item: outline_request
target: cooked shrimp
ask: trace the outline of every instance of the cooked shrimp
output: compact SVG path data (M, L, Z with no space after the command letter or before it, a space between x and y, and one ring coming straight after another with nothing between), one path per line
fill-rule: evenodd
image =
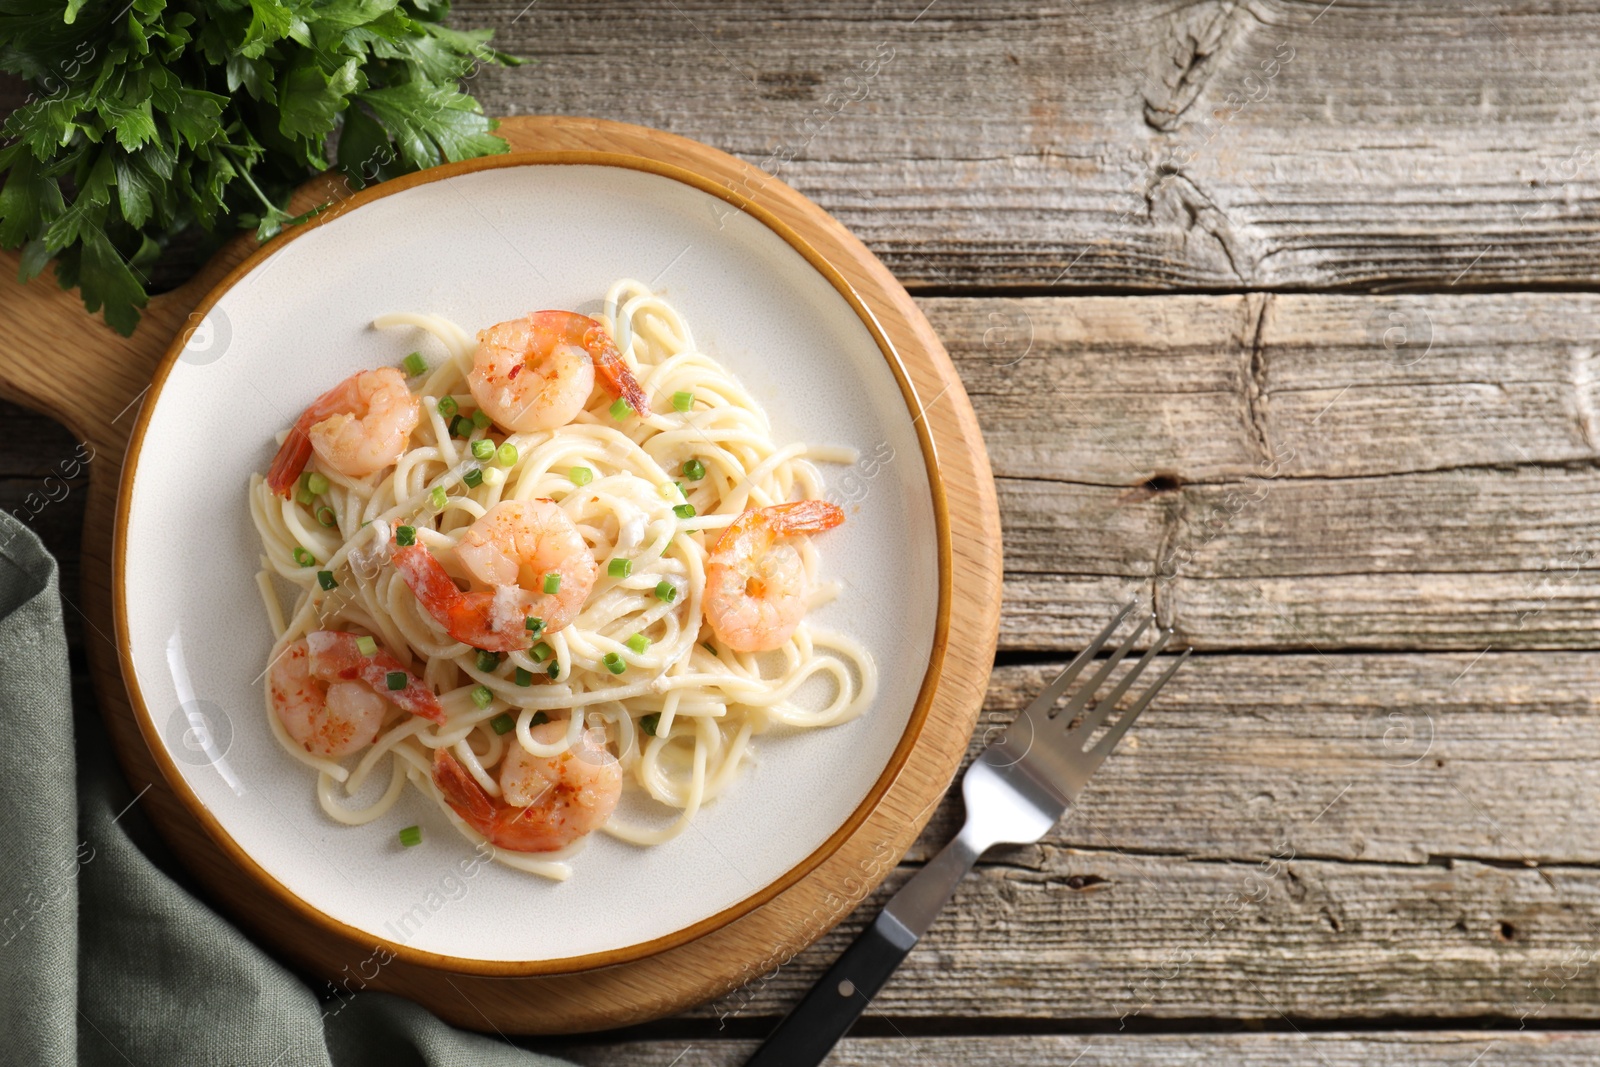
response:
M845 521L841 508L825 501L806 500L744 511L724 532L708 557L704 598L704 615L721 642L734 651L753 652L777 649L790 637L805 614L806 577L800 551L782 538L831 529Z
M310 653L310 671L318 677L327 680L360 680L405 711L442 724L446 718L436 694L419 678L409 673L397 659L381 647L369 655L360 651L358 634L332 631L319 631L308 634L306 640ZM390 685L390 676L396 673L404 674L404 684L397 689Z
M404 375L395 368L385 368L355 373L318 398L293 425L275 457L267 477L269 489L287 498L292 495L294 484L314 450L321 461L332 470L349 477L365 477L397 462L420 418L417 399L407 388Z
M438 748L434 754L433 779L454 812L495 846L518 852L547 852L561 849L603 825L616 807L622 788L621 765L605 746L601 730L586 730L578 745L550 758L530 755L518 742L510 744L498 770L501 798L491 798L447 748ZM531 728L535 741L546 745L558 743L567 731L567 721L553 721Z
M269 693L272 706L290 737L312 754L340 759L372 743L380 729L389 701L436 721L444 721L436 696L382 649L367 657L360 654L355 634L318 632L291 644L272 664L269 674ZM390 672L405 674L405 687L389 691L386 678Z
M519 432L552 429L568 424L588 402L597 372L612 392L620 396L640 415L649 415L648 400L601 322L568 311L540 311L480 330L473 366L468 375L469 388L482 409L504 428Z
M526 626L529 618L542 620L541 634L560 630L577 618L600 570L586 542L563 510L550 499L500 502L469 527L455 546L455 555L469 574L490 589L463 592L435 557L420 545L397 548L392 557L401 576L431 616L455 639L487 651L503 652L530 648L535 634Z

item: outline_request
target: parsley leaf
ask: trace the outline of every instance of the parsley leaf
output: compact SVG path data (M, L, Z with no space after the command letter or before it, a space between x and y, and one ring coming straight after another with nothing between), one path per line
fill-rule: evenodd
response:
M419 80L391 88L372 90L358 94L358 99L371 107L379 123L384 126L397 143L404 161L411 167L421 168L493 153L495 143L505 144L491 133L492 121L482 115L478 102L464 94Z
M148 271L190 267L239 227L253 227L263 239L322 210L290 217L287 204L294 188L328 165L327 151L334 144L339 168L356 188L421 167L506 151L507 146L460 83L481 64L514 65L521 61L489 47L490 31L445 28L446 0L7 0L0 4L0 69L28 79L32 94L0 127L0 247L22 248L21 275L30 279L52 261L63 288L77 287L87 309L124 334L132 331L149 296Z

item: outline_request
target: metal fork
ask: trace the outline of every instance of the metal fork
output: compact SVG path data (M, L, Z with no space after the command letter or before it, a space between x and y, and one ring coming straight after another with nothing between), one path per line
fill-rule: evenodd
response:
M1116 705L1170 640L1171 632L1162 633L1114 688L1085 714L1087 704L1150 625L1148 616L1058 712L1055 707L1071 684L1094 659L1137 604L1132 601L1120 609L1105 628L968 768L962 783L967 818L960 834L891 898L877 918L842 955L748 1061L749 1067L811 1067L818 1065L859 1016L921 937L983 852L999 843L1026 844L1038 841L1056 823L1141 712L1176 672L1191 650L1186 650L1097 737Z

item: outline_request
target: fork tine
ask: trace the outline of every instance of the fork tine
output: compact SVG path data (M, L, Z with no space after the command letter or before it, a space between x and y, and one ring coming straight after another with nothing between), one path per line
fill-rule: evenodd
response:
M1147 688L1131 707L1127 709L1087 754L1095 761L1096 765L1108 755L1145 707L1173 676L1192 653L1191 648L1185 650L1159 678Z
M1147 617L1122 643L1095 673L1073 696L1058 714L1065 717L1068 722L1085 708L1089 699L1099 690L1110 674L1125 657L1150 624L1153 617Z
M1054 706L1066 689L1084 668L1096 655L1137 604L1136 599L1123 606L1095 639L1078 654L1069 664L1035 699L1023 712L1023 716L1030 718L1049 711Z
M1119 682L1111 692L1097 702L1094 710L1086 715L1080 725L1068 732L1078 735L1079 740L1086 742L1104 722L1119 701L1155 657L1163 650L1172 637L1172 630L1162 632L1152 643L1141 658Z

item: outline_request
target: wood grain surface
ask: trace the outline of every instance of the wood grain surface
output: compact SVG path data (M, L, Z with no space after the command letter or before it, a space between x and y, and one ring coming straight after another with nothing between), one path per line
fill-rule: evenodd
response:
M1455 1031L1431 1033L1331 1033L1042 1036L927 1038L855 1038L844 1041L828 1062L833 1067L906 1067L936 1063L957 1063L980 1067L1063 1067L1074 1064L1098 1067L1196 1067L1223 1063L1239 1067L1321 1064L1331 1067L1364 1067L1371 1064L1402 1063L1442 1067L1466 1067L1479 1055L1482 1063L1509 1067L1537 1064L1547 1067L1588 1067L1600 1054L1600 1039L1586 1032L1490 1034ZM581 1046L559 1050L585 1067L734 1067L755 1050L755 1042L656 1040L603 1047Z
M1600 787L1600 578L1595 513L1600 193L1595 167L1600 4L1287 0L1025 3L629 4L465 0L455 16L537 63L479 75L472 86L493 113L560 112L639 122L707 141L774 172L848 225L912 288L959 369L991 452L1006 538L1000 661L983 715L999 724L1123 595L1149 596L1179 635L1203 649L1092 785L1082 812L1037 847L994 855L831 1062L860 1063L1591 1064L1600 1054L1590 1027L1600 1013L1600 894L1593 799ZM597 1066L736 1064L865 920L862 913L787 965L678 1019L555 1050ZM41 420L18 415L0 444L0 503L15 511L74 442ZM83 494L75 491L33 517L71 570ZM960 805L946 801L890 883L904 878L952 833Z
M1590 61L1600 13L1597 4L1294 0L1074 0L1069 4L869 2L818 5L680 0L652 5L488 0L459 7L462 21L497 28L497 44L537 60L532 68L483 72L473 85L492 113L544 111L623 118L715 143L776 173L841 218L909 285L977 291L996 286L1134 290L1580 284L1597 282L1596 131L1600 94ZM596 56L626 56L596 77Z
M1600 301L1586 293L1366 296L1271 294L1129 298L929 299L923 303L953 354L984 429L1003 503L1008 577L1002 648L1046 651L1092 633L1103 604L1132 590L1153 597L1163 620L1201 650L1593 648L1600 600L1600 572L1587 565L1600 554L1596 339L1600 337Z

